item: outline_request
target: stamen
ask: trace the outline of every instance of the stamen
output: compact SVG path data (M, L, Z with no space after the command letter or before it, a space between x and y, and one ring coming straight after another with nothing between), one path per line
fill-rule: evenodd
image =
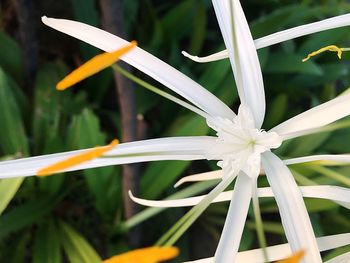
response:
M54 164L39 170L37 173L37 176L46 176L61 172L66 169L77 165L82 163L102 156L105 152L109 151L119 144L119 141L115 139L108 145L94 148L66 159L58 162Z
M304 257L305 253L302 249L301 251L299 251L293 254L292 256L282 260L275 262L278 263L299 263L303 257Z
M56 90L64 90L83 80L88 77L93 75L102 70L110 66L120 59L121 56L128 52L137 45L137 41L131 41L129 44L117 50L110 53L103 53L98 55L94 57L72 72L68 75L56 85Z
M103 263L118 263L133 262L152 263L156 263L162 261L169 260L177 256L179 253L178 249L174 247L150 247L148 248L138 249L119 255L113 257L103 261Z
M339 59L341 59L342 53L342 52L350 50L350 48L340 48L334 45L329 45L311 53L305 58L301 61L304 62L308 60L312 57L317 55L326 51L337 52L337 55Z

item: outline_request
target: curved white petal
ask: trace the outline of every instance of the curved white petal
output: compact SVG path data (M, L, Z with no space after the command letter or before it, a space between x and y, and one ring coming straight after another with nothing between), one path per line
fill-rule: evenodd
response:
M254 40L255 45L256 49L258 49L266 47L296 38L314 33L324 31L331 29L342 27L350 25L350 14L346 14L330 18L320 21L299 26L289 29L274 33L258 39ZM185 52L183 54L187 57L197 62L201 62L201 63L214 61L224 59L229 57L228 50L224 50L205 57L201 57L193 56Z
M304 198L314 198L331 200L336 202L340 202L350 209L350 189L342 187L326 185L319 185L317 186L303 186L299 187L302 194ZM130 198L135 202L142 205L152 207L161 207L163 208L176 207L196 206L206 195L204 195L186 198L170 200L150 200L138 198L133 196L131 192L129 192ZM232 197L233 191L224 191L211 202L215 203L229 201L233 198ZM261 198L274 197L273 191L269 186L264 188L258 188L257 193L258 197Z
M344 163L350 163L350 154L343 154L335 155L329 154L331 155L316 155L301 157L283 160L283 162L287 165L297 164L302 163L318 161L322 161L325 165L332 165Z
M350 233L341 234L321 237L316 239L318 247L321 252L333 249L347 245L350 243ZM265 261L262 249L255 249L251 250L238 252L237 257L235 263L265 263ZM278 245L267 247L266 250L268 255L269 261L275 261L280 260L286 258L292 254L291 248L288 243L286 244ZM198 260L185 262L186 263L213 263L215 258L206 258Z
M265 113L265 97L263 80L259 61L256 50L247 21L239 1L224 0L212 0L217 18L219 23L225 44L229 52L231 63L239 94L242 104L247 105L253 113L256 127L260 128L263 122ZM231 1L233 13L231 17L231 8L230 1ZM231 26L233 21L233 27Z
M218 246L215 253L215 262L235 262L241 239L247 216L253 189L254 181L257 178L252 178L247 175L243 172L240 172L237 178L229 208Z
M218 170L216 171L209 172L203 173L201 173L184 177L183 177L175 183L174 188L178 187L183 184L189 182L207 181L209 180L222 179L223 177L223 172L222 170Z
M285 139L293 138L302 134L302 131L306 131L324 126L329 124L346 116L350 115L350 93L347 93L322 104L300 114L282 123L270 130L277 133Z
M303 200L301 192L288 168L285 165L277 156L270 152L266 152L262 154L262 164L265 170L268 181L275 196L286 235L288 241L294 253L301 250L307 251L304 257L304 261L302 262L309 263L307 262L313 263L322 262L317 246L315 237L308 213Z
M269 46L289 40L318 32L325 31L331 29L342 27L350 25L350 14L345 14L315 22L299 26L285 30L257 39L255 42L257 49Z
M227 49L222 51L218 52L211 55L206 56L204 57L200 57L193 55L190 54L185 51L180 52L186 57L196 62L200 63L204 63L216 61L228 58L229 57Z
M136 47L128 53L124 55L121 59L143 72L190 101L209 114L215 116L220 116L228 118L233 118L235 115L229 107L212 94L197 83L186 76L166 63L138 47ZM79 22L68 20L43 17L42 20L44 24L64 33L81 40L107 52L110 52L122 47L129 43L123 39L100 29Z
M130 163L150 161L161 160L190 160L205 159L204 153L214 145L216 139L214 137L202 136L194 137L181 137L167 138L139 141L120 144L114 149L103 155L109 158L98 158L72 167L64 171L71 171L106 166ZM0 163L0 178L20 177L36 175L37 171L43 168L83 152L90 149L81 150L52 154L1 162Z

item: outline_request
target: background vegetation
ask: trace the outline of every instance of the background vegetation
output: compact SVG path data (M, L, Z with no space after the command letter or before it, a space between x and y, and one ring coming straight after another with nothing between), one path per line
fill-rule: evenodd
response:
M123 108L126 115L134 107L133 139L186 135L204 135L210 133L203 119L152 93L133 83L118 88L113 80L118 77L109 69L63 93L55 91L55 84L71 70L100 51L43 26L39 20L42 15L79 20L97 26L125 33L127 39L136 39L141 47L162 59L200 83L236 110L239 104L228 59L207 64L197 64L182 57L181 50L200 55L208 55L223 48L223 43L210 0L163 1L159 0L127 1L80 0L46 1L1 0L0 21L0 155L2 160L71 150L105 144L113 138L124 138L128 135L121 124L123 119L119 105L125 98L131 101L130 108ZM0 180L0 262L91 262L137 247L151 246L187 209L153 209L136 206L123 196L123 185L128 184L138 195L146 198L161 199L170 196L184 197L204 192L216 182L187 185L176 191L172 186L180 176L216 169L216 163L201 162L164 161L143 164L124 173L121 167L112 167L69 173L42 179L33 178ZM346 27L312 35L260 50L259 54L266 87L267 115L264 125L265 130L304 110L334 97L349 87L350 56L346 53L340 62L334 54L326 54L302 65L301 60L308 53L328 44L350 46L350 28ZM248 0L242 1L255 38L287 28L350 12L350 4L343 0L306 0L302 1L280 0ZM228 204L215 204L207 210L178 243L182 255L177 260L212 256L219 238ZM343 119L322 133L285 142L278 151L280 156L293 157L316 153L348 153L350 148L349 131L350 119ZM349 211L332 202L307 199L307 204L317 236L350 231ZM292 167L299 185L328 184L350 187L349 166L326 167L316 164ZM261 203L263 220L269 245L286 242L275 202L271 199L262 199ZM257 241L253 216L250 212L240 249L257 248ZM161 86L132 68L132 73L157 86ZM350 249L343 247L327 254L327 259ZM135 93L135 102L127 93L131 88ZM267 185L265 178L261 176L259 184ZM111 17L105 12L106 5L110 7ZM115 3L122 5L122 9L116 8ZM113 26L114 19L120 22Z

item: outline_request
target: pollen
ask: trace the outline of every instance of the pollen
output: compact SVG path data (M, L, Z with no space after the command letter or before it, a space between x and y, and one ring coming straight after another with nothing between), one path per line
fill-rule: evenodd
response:
M305 62L310 59L310 58L315 56L319 54L327 51L336 52L339 59L341 59L342 53L344 51L349 51L349 48L340 48L337 46L333 45L329 45L311 53L305 58L301 61L304 62Z
M90 150L78 154L66 159L53 164L47 167L41 169L37 172L37 176L46 176L61 172L69 168L94 159L100 157L105 153L111 150L120 143L119 142L119 141L115 139L108 145L104 146L96 147Z
M103 53L96 56L91 59L72 72L68 75L56 85L56 90L64 90L89 77L110 66L119 60L121 56L127 53L137 45L137 41L131 41L129 44L117 50L110 53Z
M301 251L299 251L293 254L292 256L282 260L275 262L278 263L299 263L303 257L304 257L305 253L302 249Z
M146 248L134 250L123 254L112 257L103 261L103 263L129 263L133 262L142 263L155 263L167 260L169 260L177 256L179 253L178 249L174 247L148 247L150 248Z

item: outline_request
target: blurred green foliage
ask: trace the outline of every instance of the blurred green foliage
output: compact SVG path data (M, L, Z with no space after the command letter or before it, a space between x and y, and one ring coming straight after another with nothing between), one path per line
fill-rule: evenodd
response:
M128 232L142 222L142 246L151 245L184 213L185 209L146 209L126 222L123 216L123 205L120 166L75 172L41 179L0 179L0 262L94 262L130 248L127 241ZM56 35L65 44L42 48L34 85L30 90L26 87L24 57L18 41L18 32L8 25L0 33L0 154L3 160L90 147L104 144L121 134L120 117L112 83L112 71L108 70L79 84L72 90L61 93L54 89L56 83L72 69L76 67L78 58L84 61L97 54L97 50L82 43ZM124 0L125 26L129 39L137 39L141 47L154 54L191 77L236 110L238 102L229 60L203 64L197 64L186 59L180 53L183 49L197 55L208 55L224 48L210 0L162 1L158 0L130 1ZM267 97L267 112L264 128L268 129L288 118L313 106L330 99L349 87L350 56L346 53L340 62L334 54L325 54L303 64L299 63L305 55L323 46L333 44L349 46L350 41L349 26L316 34L259 50ZM271 0L267 1L250 0L243 3L254 37L260 37L280 30L344 13L350 12L350 5L346 0L318 1L314 0L294 1ZM137 108L147 124L147 138L166 136L203 135L210 133L203 119L136 85ZM186 187L176 194L172 186L180 176L215 169L215 164L206 162L161 161L142 165L141 196L154 199L184 197L201 193L213 186L212 182L194 184ZM183 259L212 256L227 212L227 204L217 204L210 207L179 243ZM343 119L328 130L319 134L287 141L277 151L282 157L293 157L319 153L346 153L350 150L349 119ZM306 199L317 236L350 231L349 211L332 202ZM314 164L291 166L299 185L324 184L350 187L350 166L327 167ZM101 15L94 0L71 0L61 15L97 26L101 24ZM271 199L261 199L261 208L269 245L285 241L275 202ZM242 241L241 250L257 247L254 218L251 210ZM134 70L135 75L159 87L159 84ZM330 258L349 248L339 248L324 257ZM200 249L203 238L210 241L205 249ZM70 45L74 53L65 54L65 45ZM267 180L261 176L259 183L262 187L267 185ZM6 10L2 10L1 18L4 25ZM40 31L51 30L40 24ZM49 53L49 49L59 49Z

